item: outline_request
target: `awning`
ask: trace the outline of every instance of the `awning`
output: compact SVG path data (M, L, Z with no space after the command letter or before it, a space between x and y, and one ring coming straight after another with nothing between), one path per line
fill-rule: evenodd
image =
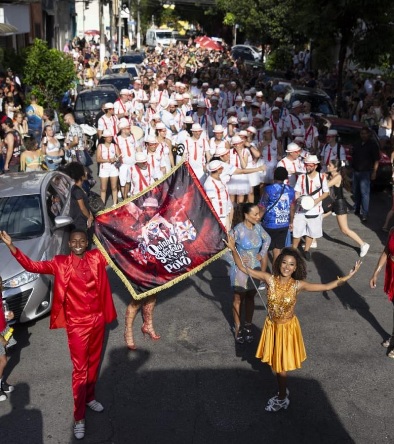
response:
M0 36L4 36L16 34L18 33L18 29L14 26L9 24L4 23L0 23Z

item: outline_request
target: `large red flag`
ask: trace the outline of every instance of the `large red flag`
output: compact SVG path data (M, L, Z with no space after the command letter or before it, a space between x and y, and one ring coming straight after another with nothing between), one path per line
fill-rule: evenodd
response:
M135 299L141 299L165 289L195 273L222 255L226 251L222 239L226 238L226 231L217 216L201 184L188 164L184 163L171 170L172 172L139 194L118 205L99 214L95 221L95 232L94 241Z

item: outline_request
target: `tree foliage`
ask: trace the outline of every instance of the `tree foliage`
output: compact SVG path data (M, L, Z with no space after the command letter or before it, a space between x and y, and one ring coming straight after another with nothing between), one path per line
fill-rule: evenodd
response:
M33 45L27 49L26 63L24 69L24 82L32 87L31 93L36 95L38 100L42 105L51 107L55 109L59 109L59 100L65 92L70 88L75 75L74 65L71 57L61 51L54 49L49 49L46 42L39 39L35 39Z

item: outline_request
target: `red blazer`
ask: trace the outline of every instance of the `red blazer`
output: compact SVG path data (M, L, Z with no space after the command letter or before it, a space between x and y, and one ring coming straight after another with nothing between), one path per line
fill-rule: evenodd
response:
M72 256L58 255L49 261L33 261L18 249L13 256L28 271L34 273L54 275L54 279L53 298L50 319L50 329L66 328L66 323L64 307L65 297L72 270ZM85 257L88 261L96 282L96 286L101 303L101 307L106 323L112 322L117 316L113 301L106 269L107 264L105 259L98 249L85 252Z

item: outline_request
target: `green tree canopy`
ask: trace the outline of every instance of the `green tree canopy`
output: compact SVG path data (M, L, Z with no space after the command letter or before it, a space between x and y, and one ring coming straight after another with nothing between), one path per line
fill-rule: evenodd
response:
M59 107L59 101L63 94L70 88L75 77L75 71L73 61L71 57L61 51L54 49L49 49L46 42L39 39L35 39L33 45L28 48L24 73L24 82L32 87L31 93L36 95L39 102L44 106L48 106L58 110Z

